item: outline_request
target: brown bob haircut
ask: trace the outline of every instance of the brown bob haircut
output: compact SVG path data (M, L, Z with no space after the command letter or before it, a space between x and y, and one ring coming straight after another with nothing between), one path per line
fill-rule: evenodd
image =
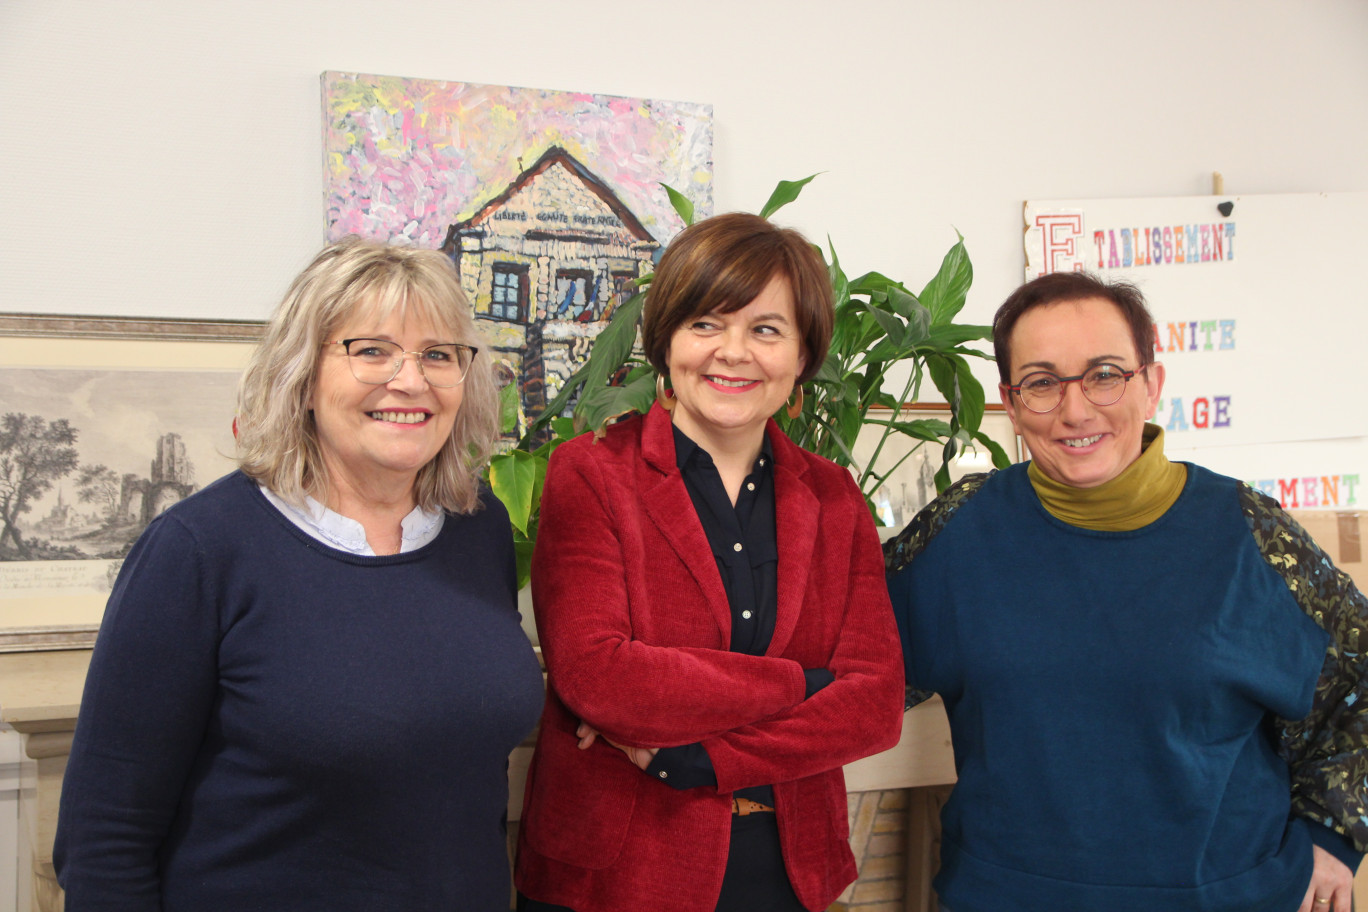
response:
M1045 275L1024 284L1009 296L996 312L992 323L994 352L1002 385L1011 385L1010 340L1016 323L1024 313L1037 307L1092 298L1101 298L1115 304L1130 329L1141 369L1153 362L1155 349L1154 322L1143 295L1135 285L1124 282L1107 282L1086 272L1058 272Z
M795 318L805 357L804 369L796 380L801 385L816 375L826 357L834 322L834 300L828 271L819 251L796 230L781 228L754 214L728 213L693 224L678 235L663 254L648 289L642 328L643 349L651 365L662 375L668 375L667 356L674 333L689 320L711 312L732 313L745 307L779 274L788 280L794 300Z

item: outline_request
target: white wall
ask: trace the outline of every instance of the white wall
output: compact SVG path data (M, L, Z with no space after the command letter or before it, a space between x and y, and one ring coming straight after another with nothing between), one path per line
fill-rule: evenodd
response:
M517 3L416 0L401 4L324 0L0 0L0 311L263 318L322 240L319 74L328 69L709 102L715 106L716 210L757 209L777 180L826 171L780 218L821 240L830 233L850 274L876 268L920 288L960 229L978 272L967 315L984 322L1022 275L1021 202L1027 198L1168 196L1210 193L1210 172L1223 171L1228 194L1368 189L1368 4L1360 0L1154 0L1138 3L1061 0L691 0L687 3L611 0L521 0Z

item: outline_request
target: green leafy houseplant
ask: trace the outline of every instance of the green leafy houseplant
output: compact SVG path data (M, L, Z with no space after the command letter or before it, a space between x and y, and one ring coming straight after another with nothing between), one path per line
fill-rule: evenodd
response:
M834 293L836 315L831 350L806 395L802 412L795 418L777 415L781 428L800 446L850 468L874 513L872 497L892 471L925 444L940 447L942 458L936 481L938 491L950 484L949 462L967 446L977 443L987 448L996 467L1010 464L1002 448L979 430L985 407L984 389L970 371L967 358L990 356L968 344L991 337L989 326L955 323L972 281L972 268L961 236L945 256L938 272L917 295L901 283L873 271L853 280L845 276L831 242L828 266ZM490 486L509 511L518 557L518 585L526 585L536 536L540 497L550 453L566 439L589 430L599 433L613 420L631 412L646 412L654 399L656 374L636 348L641 317L650 286L650 275L637 279L638 292L617 308L586 359L514 448L493 458L489 470ZM900 405L919 400L927 377L949 405L949 419L903 420ZM759 214L766 218L795 199L814 175L800 181L781 181ZM856 438L866 426L881 428L871 457L862 464L853 453ZM894 441L907 448L893 465L876 472L875 465L886 446ZM665 188L686 226L693 223L693 205L673 188ZM897 394L884 388L894 368L907 376ZM562 416L573 402L573 417Z

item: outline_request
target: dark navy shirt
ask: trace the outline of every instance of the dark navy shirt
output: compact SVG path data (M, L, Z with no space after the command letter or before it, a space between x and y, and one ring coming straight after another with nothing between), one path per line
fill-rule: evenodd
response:
M762 656L773 637L777 611L777 551L772 451L767 437L733 507L711 455L675 427L674 432L677 461L684 483L711 547L731 610L732 628L729 651Z
M750 474L744 479L735 506L731 502L712 457L675 426L673 430L678 467L712 551L728 600L732 619L729 651L762 656L772 639L777 612L777 548L772 450L767 436ZM677 789L716 785L716 776L710 759L701 743L661 749L645 772ZM773 806L773 791L768 785L736 790L735 795Z

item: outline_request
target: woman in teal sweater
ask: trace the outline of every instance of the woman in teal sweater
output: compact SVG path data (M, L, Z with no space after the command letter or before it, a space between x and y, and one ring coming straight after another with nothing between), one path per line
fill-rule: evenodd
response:
M1023 286L1006 301L993 321L1002 400L1033 461L990 475L971 476L948 490L885 547L890 588L914 700L938 691L944 699L952 728L958 783L943 812L942 867L934 883L946 912L1203 910L1207 912L1350 912L1353 871L1368 845L1364 806L1368 765L1363 638L1368 602L1274 501L1233 479L1163 457L1163 430L1149 424L1163 387L1164 367L1153 361L1153 322L1138 290L1073 273L1049 275ZM987 561L993 573L965 572Z

